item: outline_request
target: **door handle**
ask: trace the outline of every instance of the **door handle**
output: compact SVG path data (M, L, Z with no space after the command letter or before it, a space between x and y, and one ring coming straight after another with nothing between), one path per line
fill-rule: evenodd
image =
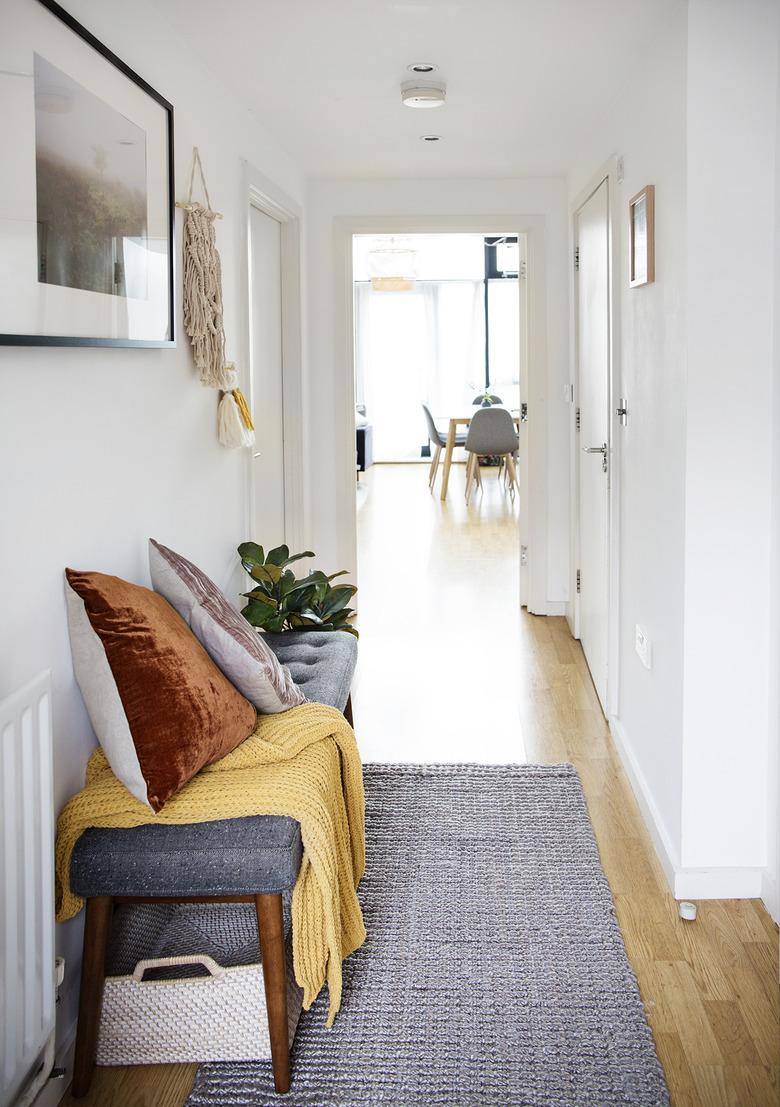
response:
M602 458L602 469L606 474L608 467L608 447L606 443L604 443L600 446L596 447L582 447L583 451L588 454L601 454Z

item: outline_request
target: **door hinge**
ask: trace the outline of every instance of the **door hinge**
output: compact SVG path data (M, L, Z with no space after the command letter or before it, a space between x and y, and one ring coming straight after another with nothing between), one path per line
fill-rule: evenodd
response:
M519 264L518 269L518 279L526 279L527 275L527 264L525 260L521 260Z
M576 590L577 594L581 594L581 571L578 569L576 572Z
M581 428L581 410L578 406L575 410L575 428L578 433Z
M579 271L580 267L580 250L577 246L574 251L574 267L575 271Z

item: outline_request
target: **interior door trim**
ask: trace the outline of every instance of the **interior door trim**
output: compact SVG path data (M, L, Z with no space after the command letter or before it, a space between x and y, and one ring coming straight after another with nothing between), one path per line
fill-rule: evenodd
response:
M283 404L285 541L292 549L306 549L309 527L305 477L308 456L306 436L304 432L304 402L301 279L301 208L296 202L250 164L244 161L245 224L244 231L245 262L243 275L244 289L242 299L244 318L242 327L244 378L251 409L255 407L252 376L249 368L251 351L250 337L251 329L250 274L252 261L250 247L250 216L252 206L280 223L281 237L282 386ZM245 529L247 536L252 533L255 496L255 469L252 451L247 451L247 484Z
M527 280L519 282L519 294L525 298L525 350L529 413L526 433L528 437L528 482L527 515L519 521L518 570L523 601L530 612L541 615L562 613L558 604L548 601L548 471L547 460L548 421L547 416L548 386L547 259L544 243L546 215L496 214L487 215L335 216L336 314L335 344L340 364L345 366L341 380L343 391L337 404L334 442L339 454L340 481L335 495L344 548L343 564L357 566L357 527L355 501L354 444L354 323L352 239L354 235L447 233L516 234L525 238ZM520 568L520 545L528 546L528 564Z
M608 619L606 714L609 719L619 715L620 659L619 654L620 598L620 484L622 469L622 438L616 409L622 396L620 362L620 197L618 177L618 159L615 155L605 163L576 197L570 207L570 366L571 380L570 451L571 506L570 601L567 607L567 620L574 638L580 637L580 605L576 585L580 546L579 523L579 435L576 424L576 414L580 400L576 270L574 260L578 242L577 217L582 208L603 183L607 183L608 272L608 297L609 311L608 334L609 455L608 490Z

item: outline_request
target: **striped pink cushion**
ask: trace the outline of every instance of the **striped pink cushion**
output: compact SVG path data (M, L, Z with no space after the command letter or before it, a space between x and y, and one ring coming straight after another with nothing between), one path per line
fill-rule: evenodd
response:
M281 665L260 634L251 627L208 576L188 560L154 540L150 540L149 549L150 571L154 589L166 599L189 625L195 635L222 671L240 692L262 713L276 713L299 705L306 700L294 682L286 666Z

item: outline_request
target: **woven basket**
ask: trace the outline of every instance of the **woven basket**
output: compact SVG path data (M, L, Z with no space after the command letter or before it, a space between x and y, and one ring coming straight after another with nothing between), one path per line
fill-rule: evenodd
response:
M106 978L97 1049L97 1065L128 1065L154 1063L265 1060L271 1057L261 964L253 964L224 968L206 954L153 958L138 962L132 975ZM287 941L288 1021L291 1044L301 1009L302 992L294 980L290 945ZM191 971L194 965L202 965L209 975L149 980L143 980L147 970L183 966Z

